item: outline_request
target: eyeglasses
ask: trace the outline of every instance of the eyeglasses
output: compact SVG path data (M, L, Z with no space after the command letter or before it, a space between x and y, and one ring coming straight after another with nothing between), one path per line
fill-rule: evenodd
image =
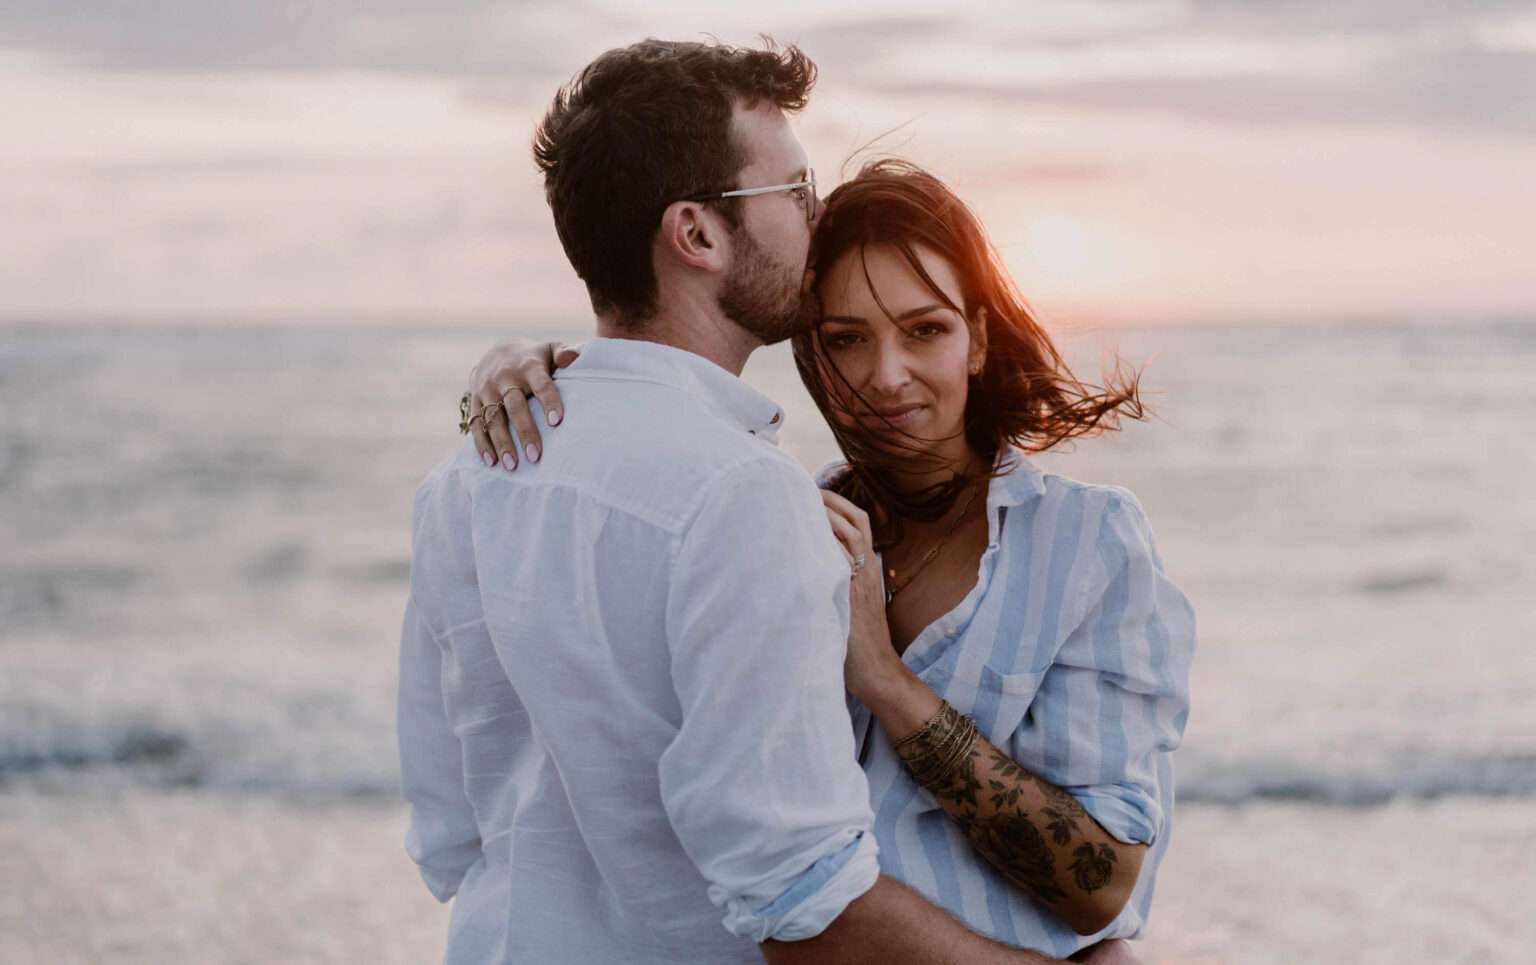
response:
M708 192L687 197L681 200L697 202L735 197L748 197L781 192L798 192L797 200L801 201L808 222L814 221L817 205L816 183L814 171L807 168L807 179L800 182L719 192Z

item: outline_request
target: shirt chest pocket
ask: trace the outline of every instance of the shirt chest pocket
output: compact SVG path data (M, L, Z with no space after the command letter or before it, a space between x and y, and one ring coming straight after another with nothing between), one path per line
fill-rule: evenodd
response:
M981 735L996 746L1007 747L1010 739L1024 720L1037 693L1046 671L1002 673L984 663L979 669L964 668L951 672L944 671L934 675L944 678L941 686L939 680L930 680L930 685L956 709L974 720Z

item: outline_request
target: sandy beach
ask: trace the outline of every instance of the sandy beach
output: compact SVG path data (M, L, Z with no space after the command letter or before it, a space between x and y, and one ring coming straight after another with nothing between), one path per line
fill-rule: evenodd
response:
M0 911L0 960L13 963L124 963L205 962L423 963L441 958L448 909L430 898L401 847L405 811L395 803L309 802L267 796L123 789L112 793L0 793L0 846L8 887ZM1347 961L1364 965L1410 962L1514 963L1528 961L1536 930L1525 899L1536 891L1536 866L1522 857L1536 847L1536 828L1528 801L1446 801L1357 809L1278 803L1190 807L1181 812L1177 838L1163 869L1150 936L1137 946L1146 965L1216 965Z

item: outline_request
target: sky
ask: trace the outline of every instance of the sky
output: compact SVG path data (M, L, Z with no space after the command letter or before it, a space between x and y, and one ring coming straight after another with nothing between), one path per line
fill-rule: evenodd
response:
M826 191L872 152L910 157L946 179L978 213L1027 297L1047 319L1069 324L1464 322L1536 318L1536 272L1528 248L1536 197L1536 3L1457 0L1122 0L738 4L599 0L325 2L321 0L6 0L0 21L0 320L31 323L179 324L348 322L529 328L588 324L591 308L560 250L528 147L532 130L558 87L601 51L651 36L754 44L761 33L801 46L821 69L810 107L793 121Z

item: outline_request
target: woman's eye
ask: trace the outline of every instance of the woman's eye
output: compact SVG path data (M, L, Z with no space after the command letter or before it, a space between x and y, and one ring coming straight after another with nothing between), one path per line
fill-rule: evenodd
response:
M830 348L836 349L850 347L858 342L859 336L852 333L839 333L830 335L824 337L823 342Z
M919 338L933 338L944 334L947 329L942 324L936 323L921 323L916 325L910 330L910 334Z

